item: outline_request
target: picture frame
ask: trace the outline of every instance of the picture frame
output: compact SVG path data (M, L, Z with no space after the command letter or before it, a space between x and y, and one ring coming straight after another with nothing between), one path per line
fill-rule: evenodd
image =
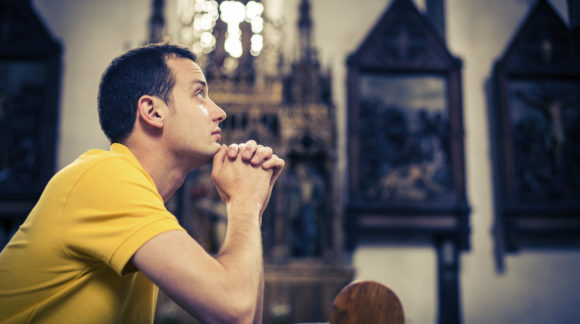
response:
M575 247L580 246L580 139L580 46L574 40L573 34L555 11L544 1L538 1L508 46L504 54L495 63L491 81L493 97L489 111L491 151L493 163L496 249L499 259L504 252L514 252L527 249Z
M395 1L360 46L347 60L348 122L347 150L348 160L348 200L346 206L349 245L353 246L363 241L374 241L400 243L404 242L433 244L437 241L451 239L459 250L469 249L469 207L465 191L461 73L462 62L448 51L442 38L409 1Z

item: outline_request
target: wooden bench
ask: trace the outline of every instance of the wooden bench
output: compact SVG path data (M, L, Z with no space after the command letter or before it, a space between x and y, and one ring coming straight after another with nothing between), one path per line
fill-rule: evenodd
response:
M404 324L404 314L401 302L392 290L380 283L372 281L362 281L350 284L342 289L334 300L332 307L330 319L330 324Z

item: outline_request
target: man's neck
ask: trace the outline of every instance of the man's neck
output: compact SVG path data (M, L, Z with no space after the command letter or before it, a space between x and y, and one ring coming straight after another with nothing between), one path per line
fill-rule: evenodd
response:
M154 145L137 145L129 141L123 144L128 147L144 169L153 180L159 193L165 202L169 200L176 191L182 186L187 173L191 171L191 167L187 168L186 166L172 158L170 154L159 149L159 147Z

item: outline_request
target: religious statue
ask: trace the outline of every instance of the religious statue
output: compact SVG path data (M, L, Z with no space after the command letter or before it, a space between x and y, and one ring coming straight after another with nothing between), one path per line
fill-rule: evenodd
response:
M303 164L298 164L295 169L291 182L291 189L289 194L291 222L291 247L293 255L300 257L309 257L316 256L320 253L321 243L321 229L320 225L322 217L321 213L326 203L324 186L320 176Z

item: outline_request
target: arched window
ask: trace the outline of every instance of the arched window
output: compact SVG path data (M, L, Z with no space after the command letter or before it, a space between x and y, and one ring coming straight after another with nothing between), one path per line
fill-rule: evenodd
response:
M260 1L223 1L219 2L214 0L178 0L177 11L180 22L180 28L178 38L180 43L190 47L203 63L208 55L217 56L212 59L214 64L223 65L226 70L232 70L237 67L239 59L246 53L252 56L258 56L262 51L264 44L262 32L264 27L264 20L263 16L264 6Z

